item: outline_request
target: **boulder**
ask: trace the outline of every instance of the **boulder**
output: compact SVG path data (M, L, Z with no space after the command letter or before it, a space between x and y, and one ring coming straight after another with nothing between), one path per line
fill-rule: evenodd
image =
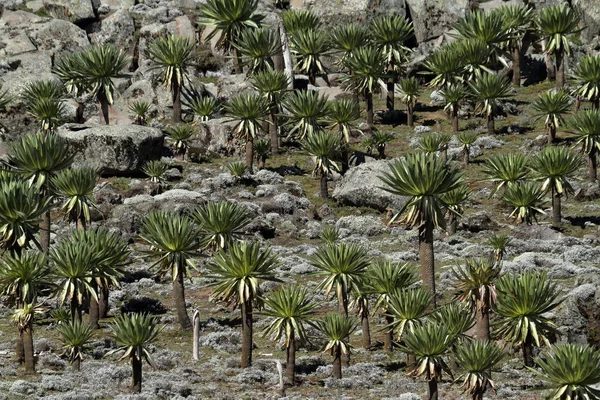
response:
M58 19L53 19L46 22L35 26L29 36L33 44L40 50L49 50L58 53L66 52L67 53L77 52L89 47L89 41L86 32L73 23Z
M199 133L192 144L193 147L197 147L205 149L209 152L228 155L233 154L242 154L242 142L235 139L234 130L235 122L226 122L230 119L224 118L217 118L198 124Z
M291 0L290 4L292 8L301 9L309 9L322 17L325 22L337 23L354 21L363 19L368 15L374 12L396 13L404 16L405 10L405 0L380 0L375 3L370 0L344 0L330 1L308 0Z
M331 196L341 204L360 207L370 207L379 210L384 211L389 208L397 210L403 207L408 198L389 193L382 188L384 184L379 178L383 172L389 171L389 163L386 159L362 164L349 170L337 184Z
M139 174L141 167L146 161L160 159L163 149L163 133L158 129L136 125L115 125L88 127L76 124L65 124L58 130L58 134L67 139L76 153L74 161L74 166L89 165L98 169L103 175L119 175L123 176Z
M486 211L482 211L474 214L470 215L463 219L463 224L468 231L476 233L486 230L491 230L495 229L499 226L493 219L492 215Z
M340 229L345 229L349 230L351 234L355 234L363 236L374 236L382 233L386 228L382 221L381 217L366 215L355 216L354 215L341 217L336 223L336 227Z
M108 12L120 10L127 10L131 7L135 5L136 1L134 0L100 0L99 12L101 8Z
M586 28L581 33L583 43L587 43L600 35L600 3L596 0L572 0L571 5L580 11L582 15L582 25Z
M408 11L413 21L416 39L420 43L426 42L441 36L449 30L453 24L465 15L469 9L470 0L456 0L452 1L442 0L406 0L408 7Z
M27 3L27 7L33 11L39 13L44 13L56 19L61 19L78 24L82 24L95 19L94 11L90 0L35 0Z
M126 10L119 10L102 21L100 31L89 36L93 44L112 44L120 48L128 50L133 50L135 29L134 20Z

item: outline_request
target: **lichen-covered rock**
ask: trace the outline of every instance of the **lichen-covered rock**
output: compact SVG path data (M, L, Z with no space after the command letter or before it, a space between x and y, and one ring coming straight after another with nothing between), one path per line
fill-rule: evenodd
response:
M333 191L332 196L335 200L344 205L363 207L369 207L383 211L389 208L397 210L403 207L407 200L405 197L395 195L388 192L383 189L384 183L379 178L383 172L389 171L389 162L384 160L365 163L350 169L338 183Z
M228 155L235 154L241 154L242 150L241 141L236 140L233 129L235 124L227 119L225 118L218 118L198 124L199 133L193 141L192 146L202 148L209 152Z
M119 10L102 21L101 28L99 32L90 35L93 44L112 44L122 49L133 50L135 27L133 18L130 15L126 10Z
M406 0L414 25L416 38L419 43L425 42L436 38L447 32L454 23L466 14L469 9L470 0L456 0L452 1L440 0Z
M30 27L33 29L29 35L32 42L39 51L49 50L59 54L65 52L75 52L83 50L89 46L89 41L86 32L73 23L64 20L56 19L52 19L47 22Z
M27 7L37 13L44 13L54 18L64 20L78 24L82 24L95 19L94 11L90 0L37 0L27 2Z
M353 234L371 236L381 234L386 228L380 217L369 215L362 215L360 216L346 216L339 218L336 224L337 227L343 229L348 229L352 235Z
M74 166L88 165L97 169L104 175L130 175L138 173L146 161L160 159L163 149L163 133L158 129L136 125L114 125L91 127L74 124L67 124L58 129L58 134L68 140L71 147L75 153Z

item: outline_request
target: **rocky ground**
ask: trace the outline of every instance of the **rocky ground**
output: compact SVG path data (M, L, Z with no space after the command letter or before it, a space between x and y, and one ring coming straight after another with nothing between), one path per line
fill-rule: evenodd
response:
M11 354L16 331L8 320L9 308L0 308L0 399L178 399L182 398L247 399L279 398L276 360L286 358L280 345L258 334L266 319L257 315L253 368L239 369L240 334L237 320L239 312L212 301L202 258L186 286L189 310L199 309L202 322L200 361L191 360L191 334L179 332L175 322L169 281L154 280L137 238L140 217L155 209L186 210L211 200L228 200L246 205L255 218L247 230L248 237L269 244L282 261L277 277L314 289L319 281L307 259L321 243L318 237L324 226L334 225L340 229L342 240L367 245L370 256L411 263L418 262L416 231L386 224L389 210L398 210L406 200L381 190L378 177L387 167L387 161L376 160L363 152L360 136L353 139L359 164L342 177L335 176L331 183L332 200L318 199L318 182L310 176L311 164L305 153L292 146L267 161L267 169L238 181L224 169L242 150L224 116L200 125L188 161L176 161L163 141L170 104L169 94L154 83L143 52L148 39L161 31L197 38L193 21L196 4L193 0L136 2L132 0L74 1L7 0L0 21L0 80L9 93L17 95L27 81L53 77L50 71L55 56L85 48L92 43L112 43L132 53L131 77L118 81L120 95L111 111L111 127L97 127L97 110L93 101L86 101L86 125L65 124L59 131L77 151L76 164L88 163L103 170L103 176L95 191L98 208L93 215L94 225L102 225L122 234L136 251L128 279L111 293L111 312L151 310L167 328L152 350L158 368L145 367L142 395L126 395L132 370L125 362L103 357L115 346L104 321L80 372L72 372L62 357L55 326L44 320L35 329L38 375L24 379ZM561 229L551 228L545 216L534 226L515 226L498 199L489 197L493 185L483 181L482 160L495 152L536 152L545 142L542 122L532 119L526 106L540 92L552 86L544 83L517 89L496 124L501 134L492 137L482 134L471 151L473 162L463 171L473 192L455 236L437 232L435 246L439 286L446 300L450 300L448 269L466 258L488 256L487 238L498 232L512 236L504 265L505 272L544 270L559 283L565 299L554 315L561 334L556 341L600 344L600 326L598 281L600 188L585 182L583 171L572 181L576 194L565 201ZM372 352L361 349L358 334L352 341L357 347L350 366L344 369L344 379L332 381L329 354L321 354L319 338L303 345L297 357L302 385L287 390L288 398L420 399L426 390L426 383L406 377L402 353L386 354L376 345ZM470 7L470 1L396 0L323 2L298 0L291 5L311 7L327 18L363 19L369 12L393 9L408 14L414 20L418 50L424 52L444 41L444 31ZM383 99L377 100L377 128L397 135L386 151L391 159L415 150L418 138L428 131L449 132L451 127L431 90L425 90L416 109L416 129L385 119ZM518 354L511 353L495 376L497 391L486 396L491 399L538 399L541 381L523 368ZM247 89L243 76L230 75L231 63L207 49L205 72L195 79L205 90L224 100ZM171 164L168 186L163 194L152 196L139 168L146 160L162 158ZM6 144L23 132L32 130L31 122L16 106L11 114L0 117L0 155L6 151ZM600 23L600 7L595 0L572 0L572 4L584 10L586 47L578 48L579 53L591 51ZM151 127L131 126L126 103L132 99L143 99L153 104ZM461 389L447 376L440 389L443 399L461 399ZM54 214L53 242L74 228ZM334 302L315 291L314 300L322 303L319 313L334 308ZM460 124L485 132L483 119L462 119ZM456 163L461 158L456 139L450 144L449 157ZM339 88L319 88L332 97L340 93ZM496 0L482 3L482 7L497 7ZM74 117L76 102L71 98L69 111ZM534 2L540 6L557 3L549 0ZM374 315L373 324L382 323Z

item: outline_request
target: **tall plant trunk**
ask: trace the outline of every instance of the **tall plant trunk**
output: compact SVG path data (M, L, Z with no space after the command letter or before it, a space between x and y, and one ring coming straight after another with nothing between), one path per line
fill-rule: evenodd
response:
M597 178L597 151L595 147L594 146L588 154L588 181L591 182L596 182Z
M328 199L329 198L327 182L327 176L325 173L321 172L320 181L320 197L324 199Z
M245 161L247 172L251 174L253 173L253 164L254 152L253 143L254 139L251 135L247 135L247 137L245 149Z
M77 101L77 104L75 118L75 122L81 124L85 122L84 117L84 103L80 101Z
M92 329L97 329L99 328L99 324L98 322L100 317L99 310L99 303L97 300L90 296L89 305L89 324ZM94 291L95 289L97 293L98 292L97 288L94 287Z
M349 169L349 159L348 144L344 143L342 147L341 154L341 170L342 174L345 174Z
M342 354L340 345L335 345L333 351L333 370L332 375L334 379L341 379L342 377L342 371L341 356Z
M98 304L99 312L99 318L106 318L109 308L109 293L110 291L108 286L102 286L99 291L99 300Z
M278 122L276 114L276 106L272 104L271 108L270 119L271 123L270 130L271 152L273 156L279 153L279 143L278 126Z
M39 225L40 231L40 246L43 252L47 253L50 246L51 222L51 216L49 210L42 215L42 219Z
M186 306L184 286L184 277L181 265L179 269L179 271L173 282L173 299L175 304L178 320L180 324L181 330L190 330L192 326L190 319L187 313Z
M25 362L24 349L23 339L21 334L20 333L15 343L14 350L15 348L15 357L18 363L21 364Z
M592 109L594 110L598 110L600 106L600 98L596 97L591 101L592 103Z
M371 132L374 128L374 112L373 97L373 93L369 91L368 90L365 94L367 106L366 114L367 120L367 124L369 132Z
M520 50L518 46L517 46L512 50L513 66L512 64L513 76L512 81L515 86L519 87L521 83L521 67L520 69L521 61L521 54Z
M85 231L87 227L85 216L81 215L82 216L77 217L76 222L76 228L79 230Z
M237 48L233 48L234 69L236 74L243 74L243 62L242 57L240 52Z
M251 366L252 362L253 329L252 316L252 300L251 298L241 303L242 323L242 343L241 364L241 368L247 368Z
M72 371L76 372L80 371L81 361L81 359L80 358L76 358L72 363L71 365L72 369Z
M393 352L393 329L391 328L387 328L389 329L384 332L383 341L384 339L384 351L389 352ZM386 315L385 318L386 323L389 327L394 321L393 317Z
M142 389L142 356L140 350L137 348L131 358L132 372L132 380L131 391L134 393L140 393Z
M100 93L99 93L97 97L100 105L100 121L99 119L100 124L109 125L109 104L107 96L102 92Z
M24 363L25 359L24 352L23 338L20 331L19 330L19 334L15 343L15 355L16 359L19 363L20 364ZM19 300L17 303L16 308L21 310L24 306L23 302ZM20 251L19 254L20 256Z
M485 299L478 299L476 306L476 318L475 337L481 340L490 340L490 324L489 305Z
M386 158L385 153L386 146L384 145L379 145L381 146L377 146L379 160L380 159L382 160Z
M427 370L428 388L429 400L438 400L438 389L437 378L432 378L429 370L428 372Z
M453 107L452 113L452 124L453 132L457 133L458 131L459 133L459 126L458 111L457 107Z
M551 144L556 142L556 131L557 129L555 125L554 124L550 124L549 127L549 133L548 140L548 144Z
M182 120L182 116L181 93L181 87L176 77L174 76L171 83L172 95L173 113L172 118L174 123L180 123Z
M409 127L413 127L414 125L414 105L410 104L407 104L407 124Z
M24 327L21 333L24 351L25 374L34 374L35 372L34 346L33 342L32 321L26 326Z
M563 52L559 50L560 51L557 51L555 55L556 59L556 88L563 88L565 83L564 56Z
M534 363L533 362L533 340L530 335L529 333L526 338L527 339L523 341L521 345L524 364L529 367L533 367Z
M552 187L552 224L556 226L560 224L562 219L561 212L561 194L557 192L555 187Z
M394 79L393 77L388 79L387 84L386 83L387 89L386 106L388 111L393 111L395 107L395 77Z
M546 67L547 76L547 80L550 81L555 81L556 77L556 69L553 62L550 54L545 52L544 55L544 59ZM548 43L546 39L542 39L542 48L546 49Z
M470 158L470 149L468 148L464 148L463 155L463 163L465 167L469 164Z
M434 227L432 221L426 221L419 229L419 255L421 275L424 289L430 292L433 296L433 301L431 309L436 309L436 301L435 294L436 296L435 279L435 268L433 242L433 233Z
M362 307L361 317L362 339L362 345L364 349L369 349L371 346L371 339L369 319L368 305L366 300L365 300Z
M82 313L81 306L78 302L77 297L78 293L73 293L70 304L71 318L71 322L74 323L78 322L81 323L82 321Z
M348 295L347 291L342 289L343 288L338 288L337 292L338 302L338 309L339 313L343 316L348 317ZM348 352L341 355L344 365L348 366L350 362L350 355ZM349 343L349 336L347 339Z
M455 234L457 230L458 220L455 214L454 213L450 213L448 219L448 233L449 235L453 235Z
M487 116L487 127L488 135L494 135L495 131L495 126L494 115L493 113Z
M575 102L575 108L574 113L577 114L579 113L581 107L582 99L581 101L581 96L577 95L575 97L576 101Z
M294 333L293 334L293 330L286 351L286 377L288 381L291 386L295 386L295 370L296 348L296 341Z

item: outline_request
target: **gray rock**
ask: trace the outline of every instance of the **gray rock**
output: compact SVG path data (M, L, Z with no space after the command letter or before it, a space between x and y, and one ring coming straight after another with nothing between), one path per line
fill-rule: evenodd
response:
M587 27L581 33L584 44L595 38L597 38L600 32L600 3L595 0L573 0L570 4L582 13L582 26Z
M425 42L436 38L446 33L455 22L466 14L469 9L470 1L466 0L444 1L446 0L406 0L415 29L415 34L416 38L419 43Z
M389 166L388 161L382 160L362 164L356 167L350 169L338 183L332 193L332 197L341 204L362 207L371 207L383 211L389 208L398 210L403 207L407 200L406 198L389 193L381 188L384 184L379 178L383 172L389 171Z
M192 146L203 148L210 152L227 155L237 154L241 154L241 141L234 138L233 128L236 123L230 122L225 118L218 118L198 124L199 133L193 142Z
M179 180L183 178L183 176L181 172L178 168L169 168L164 174L165 179L169 181L175 181Z
M486 230L491 230L496 229L498 225L492 218L489 212L485 211L481 211L474 214L470 215L463 219L463 224L468 231L473 232L480 232Z
M199 204L204 202L204 198L200 193L193 191L178 189L173 189L163 193L159 195L154 196L154 201L159 202L171 202L179 204L184 203L188 203Z
M158 129L136 125L114 125L90 127L74 124L65 124L58 130L58 134L67 139L75 153L74 166L88 165L98 169L104 175L129 175L137 173L146 161L160 159L162 154L163 138L162 132Z
M380 217L369 215L364 215L360 216L346 216L340 217L335 226L341 229L348 229L353 234L371 236L380 234L387 229L386 228Z
M262 210L265 212L276 212L284 214L294 214L297 210L301 209L305 209L309 207L311 203L308 199L304 198L297 197L291 194L287 193L282 193L277 195L265 202L262 206Z
M403 393L396 397L387 397L380 399L383 400L420 400L421 398L422 397L417 394L413 393Z
M255 192L256 197L269 197L274 196L280 192L279 186L267 184L262 184L264 185L258 185L256 189L256 194Z
M232 175L228 173L221 173L215 177L206 179L203 182L203 187L213 190L226 188L234 185L236 181Z
M101 4L98 10L99 14L101 10L101 8L108 9L108 11L115 11L120 10L122 9L127 10L135 4L135 0L101 0Z
M502 147L505 143L505 142L497 138L489 136L482 136L477 139L473 144L484 148L485 149L492 149Z
M22 93L26 85L34 81L41 80L47 80L56 81L57 77L51 74L51 58L49 52L35 52L31 53L24 53L10 58L10 62L18 64L19 68L9 71L2 76L3 85L3 90L7 90L9 94L15 98L16 103L20 102L19 97ZM14 129L10 129L10 133L14 133Z
M427 133L432 131L432 129L430 127L422 125L417 125L419 126L415 126L413 130L415 134L422 134Z
M89 46L89 41L86 32L73 23L58 19L52 19L47 22L36 26L29 36L32 42L36 47L40 51L46 50L53 51L57 53L70 52L75 52L83 50Z
M90 37L93 44L112 44L122 49L133 50L135 27L133 18L130 15L126 10L118 10L118 11L102 20L100 32L91 34Z
M600 198L600 187L597 183L593 182L579 182L579 188L576 188L574 198L578 201L591 201Z
M443 93L439 90L433 90L430 96L430 104L436 106L445 106L446 104L445 99L442 94Z
M255 181L261 184L275 185L279 184L283 184L283 177L277 173L269 170L263 169L254 174L252 177Z
M94 12L91 0L43 0L41 4L40 10L32 10L35 11L42 11L56 19L60 19L79 24L85 23L96 18ZM33 3L29 1L28 6Z
M24 32L20 32L13 36L10 40L6 42L6 47L4 47L4 51L7 56L13 56L35 51L38 49L35 46Z

